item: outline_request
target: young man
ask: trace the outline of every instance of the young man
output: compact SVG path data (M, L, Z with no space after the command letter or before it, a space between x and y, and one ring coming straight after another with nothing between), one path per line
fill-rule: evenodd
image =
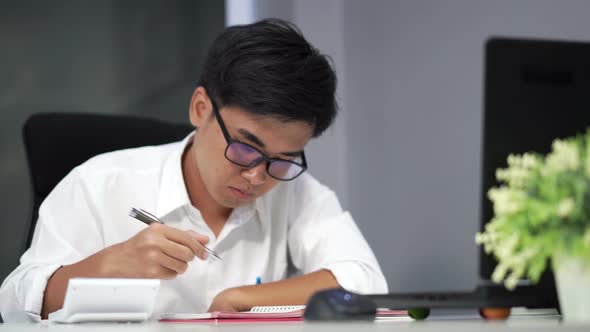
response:
M308 43L293 25L279 20L266 20L257 23L227 28L213 43L189 107L190 120L196 131L178 143L119 151L97 156L76 168L62 180L41 206L32 245L22 257L20 266L5 280L0 291L0 312L5 321L39 320L62 306L68 280L73 277L119 277L163 279L155 313L170 312L202 312L208 310L246 310L255 305L304 304L316 290L340 286L359 293L382 293L387 291L387 285L374 255L349 214L343 211L334 193L305 172L307 166L304 149L310 138L319 136L332 122L336 113L335 91L336 76L327 59ZM154 214L165 223L148 226L128 216L131 207L142 208ZM210 259L203 247L204 243L221 256L222 260ZM288 270L298 275L286 279ZM263 283L256 286L257 276Z

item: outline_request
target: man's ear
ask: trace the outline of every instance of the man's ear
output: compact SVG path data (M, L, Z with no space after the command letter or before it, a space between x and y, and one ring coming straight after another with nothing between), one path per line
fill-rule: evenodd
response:
M212 111L212 105L207 92L204 87L200 86L195 89L192 97L189 109L189 115L191 124L195 127L198 128L204 124L204 122L210 118Z

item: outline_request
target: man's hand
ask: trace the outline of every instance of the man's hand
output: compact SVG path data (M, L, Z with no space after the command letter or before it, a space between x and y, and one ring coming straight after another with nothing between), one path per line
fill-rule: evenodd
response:
M48 280L43 299L42 317L47 318L48 314L62 308L68 279L75 277L120 277L143 278L172 279L186 271L188 264L195 256L206 260L207 254L202 244L208 243L208 237L192 231L184 231L172 228L163 224L154 223L126 241L107 248L77 263L59 268Z
M163 279L172 279L186 271L189 262L196 256L205 260L208 254L202 246L208 242L208 237L192 231L183 231L161 224L154 223L125 242L112 246L104 250L101 261L104 274L114 277L152 278Z
M239 304L240 292L240 288L231 288L225 290L221 292L214 298L212 303L208 311L210 312L217 311L233 312L242 311L246 311L250 309L249 307L242 306Z
M258 285L250 285L226 289L218 294L214 299L208 311L247 311L256 306L298 305L305 304L314 292L324 289L339 287L339 285L332 273L327 270L320 270L308 274L280 281L265 283Z

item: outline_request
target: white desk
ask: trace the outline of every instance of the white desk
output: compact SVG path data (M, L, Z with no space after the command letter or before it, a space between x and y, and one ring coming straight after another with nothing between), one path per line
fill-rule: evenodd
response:
M221 324L217 325L205 324L177 323L162 323L152 322L137 324L78 324L74 325L42 324L0 324L0 331L22 332L45 331L63 331L80 332L91 331L136 332L163 332L180 331L203 332L243 331L248 332L263 331L298 332L325 332L332 331L336 332L361 331L393 331L397 332L412 331L474 332L525 331L590 331L590 325L579 325L565 324L554 317L536 317L532 318L516 318L498 322L477 319L459 320L428 319L424 321L408 321L367 323L357 322L333 323L279 323L249 324Z

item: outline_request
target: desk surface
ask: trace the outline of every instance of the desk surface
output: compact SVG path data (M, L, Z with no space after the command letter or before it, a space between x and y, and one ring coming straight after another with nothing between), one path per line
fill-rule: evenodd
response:
M230 324L161 323L153 322L134 324L136 323L80 324L64 325L43 323L39 324L0 324L0 331L24 332L35 331L70 331L74 332L85 331L144 332L159 332L182 331L201 332L216 331L220 332L227 331L242 331L249 332L260 331L311 332L316 331L320 332L335 331L343 332L352 331L390 331L400 332L407 331L446 331L453 332L460 331L471 332L475 331L479 332L514 331L590 331L590 324L582 325L566 324L554 317L539 317L510 319L506 321L494 322L485 321L480 319L471 319L451 320L435 319L423 321L394 321L370 323L372 322L318 323L299 322L285 323Z

